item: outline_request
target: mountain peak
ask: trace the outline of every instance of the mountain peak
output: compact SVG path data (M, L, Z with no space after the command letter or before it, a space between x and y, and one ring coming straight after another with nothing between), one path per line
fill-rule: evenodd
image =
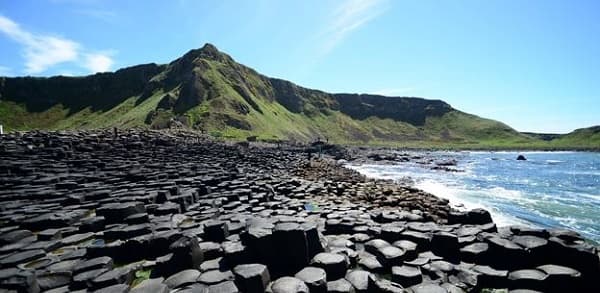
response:
M184 55L183 58L185 60L189 60L191 61L197 58L201 58L210 60L214 60L222 62L230 61L234 60L230 56L218 50L218 48L212 44L206 43L202 48L196 49L191 50Z
M217 47L210 43L205 43L203 47L199 49L201 50L200 51L204 52L208 54L217 54L221 53L218 49Z

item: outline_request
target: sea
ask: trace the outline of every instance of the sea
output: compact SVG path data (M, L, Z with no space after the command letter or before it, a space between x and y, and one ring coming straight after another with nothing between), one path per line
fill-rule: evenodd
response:
M600 153L590 152L500 152L470 151L468 152L455 152L407 153L414 158L407 162L388 164L351 164L347 166L369 177L407 182L418 188L448 200L453 207L460 209L484 208L491 212L494 221L498 226L521 225L542 228L564 228L577 231L586 238L600 244ZM455 166L449 167L460 171L454 172L432 169L438 162L456 162ZM523 155L527 160L516 160L518 155Z

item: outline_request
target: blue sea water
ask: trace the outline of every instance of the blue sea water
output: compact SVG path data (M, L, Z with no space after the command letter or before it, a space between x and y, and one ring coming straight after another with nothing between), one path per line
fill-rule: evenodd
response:
M494 220L499 226L512 225L524 225L545 228L567 228L578 232L587 238L600 244L600 153L582 152L429 152L425 157L433 157L435 161L457 160L457 168L464 172L450 172L431 169L432 164L410 162L393 165L348 165L352 168L370 177L399 180L412 180L415 186L437 196L449 199L451 204L460 209L484 208L490 211ZM527 161L517 161L516 158L520 153L526 157ZM416 156L420 153L411 153Z

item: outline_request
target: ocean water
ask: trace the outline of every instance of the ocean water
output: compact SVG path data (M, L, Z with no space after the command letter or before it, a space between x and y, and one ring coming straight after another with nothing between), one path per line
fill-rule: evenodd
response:
M578 232L587 238L600 244L600 153L580 152L433 152L423 156L437 161L457 160L457 168L464 172L450 172L431 169L432 164L411 162L392 165L347 165L370 177L377 178L410 181L417 187L440 197L447 198L453 206L459 209L485 208L490 211L494 220L499 226L512 225L524 225L545 228L567 228ZM520 154L524 155L528 161L517 161L516 157ZM416 156L420 153L408 153Z

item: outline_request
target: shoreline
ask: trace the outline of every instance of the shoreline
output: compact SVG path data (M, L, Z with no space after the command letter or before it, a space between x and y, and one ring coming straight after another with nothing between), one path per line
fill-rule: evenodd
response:
M36 289L64 292L82 289L123 292L148 286L161 289L208 288L209 292L271 291L283 284L295 284L322 291L326 287L343 286L357 291L416 292L423 286L442 292L467 292L488 288L555 290L553 280L563 278L560 286L585 290L598 288L595 278L600 271L599 247L588 244L574 231L495 226L488 211L477 209L464 212L451 209L448 201L408 185L382 180L372 180L340 164L340 159L349 153L347 149L333 146L322 151L321 156L308 146L271 145L216 142L189 132L131 131L30 132L19 135L4 135L0 141L0 183L5 187L0 192L0 288L13 290ZM313 283L304 275L313 270L323 270L323 282ZM541 277L531 282L530 273ZM249 282L258 277L262 282Z

